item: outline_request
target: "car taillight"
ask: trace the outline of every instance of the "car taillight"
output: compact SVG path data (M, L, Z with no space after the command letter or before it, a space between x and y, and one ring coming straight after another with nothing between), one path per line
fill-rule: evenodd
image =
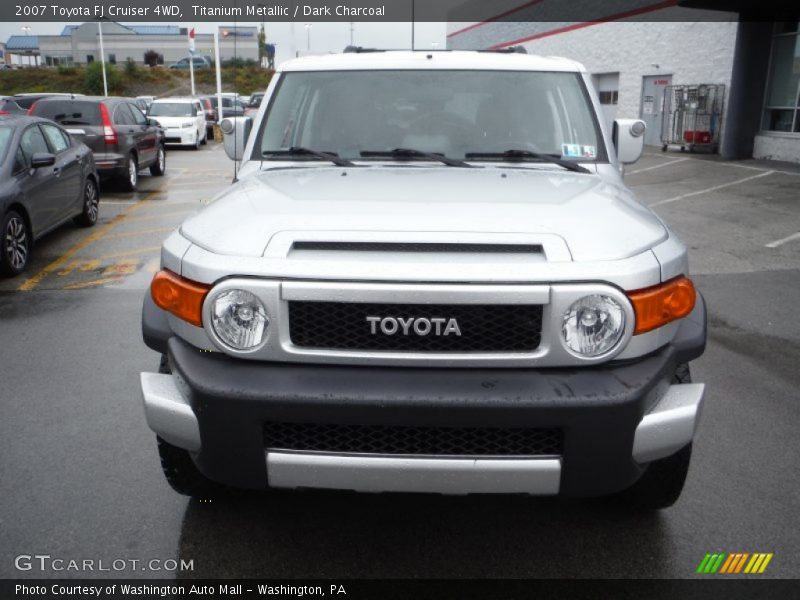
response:
M167 270L162 270L156 274L151 283L150 289L151 295L156 305L183 320L202 328L202 306L205 298L211 286L189 280Z
M635 324L634 335L642 334L667 324L677 319L687 316L694 308L696 300L696 292L691 280L684 276L680 276L662 284L641 290L626 293L632 303L635 315Z
M35 101L29 108L27 112L27 115L33 115L36 105L37 107L38 101Z
M99 105L100 109L101 120L103 127L103 132L105 143L114 145L118 143L118 138L117 133L113 127L107 107L102 101Z
M10 114L8 111L0 110L0 116L6 116Z

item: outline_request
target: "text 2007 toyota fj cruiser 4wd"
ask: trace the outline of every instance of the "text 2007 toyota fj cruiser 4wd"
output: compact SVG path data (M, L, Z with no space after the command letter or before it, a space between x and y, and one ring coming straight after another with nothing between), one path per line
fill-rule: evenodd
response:
M688 362L703 354L706 337L705 305L687 275L687 249L658 217L638 203L622 182L622 165L636 161L643 150L643 122L623 119L606 128L587 72L573 61L500 52L355 52L303 58L286 63L272 80L256 117L225 119L226 152L241 164L237 182L164 241L161 263L143 307L144 342L163 355L160 372L140 375L147 421L157 436L164 473L176 491L200 495L217 483L244 488L325 488L370 491L590 496L619 493L637 507L671 506L682 490L703 397L703 384L690 383Z

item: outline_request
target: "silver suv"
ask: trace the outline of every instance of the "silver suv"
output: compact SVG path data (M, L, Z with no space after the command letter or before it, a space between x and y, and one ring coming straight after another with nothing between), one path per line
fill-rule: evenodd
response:
M256 116L223 119L226 152L241 164L237 182L165 240L161 267L142 307L145 344L163 355L158 373L141 373L146 419L157 436L164 473L175 490L192 495L207 494L220 485L248 488L328 488L375 492L488 493L581 496L617 494L633 506L658 509L673 504L682 492L705 386L690 382L688 362L703 354L706 338L705 304L688 277L687 249L657 216L637 202L622 180L623 165L638 160L643 148L643 122L617 119L612 129L603 126L598 98L583 67L569 60L493 52L355 52L290 61L275 74Z

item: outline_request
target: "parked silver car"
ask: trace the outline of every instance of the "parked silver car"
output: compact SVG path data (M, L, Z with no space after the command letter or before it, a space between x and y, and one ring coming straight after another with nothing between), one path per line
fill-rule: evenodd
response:
M688 363L703 353L706 339L705 302L688 277L687 249L657 216L638 202L622 180L623 165L637 161L643 149L644 123L620 118L610 130L601 125L599 102L586 69L570 60L490 52L353 52L332 56L302 58L285 64L272 80L257 117L224 118L225 150L241 164L236 183L164 241L161 266L144 301L144 342L163 355L159 373L141 373L146 419L157 436L164 474L177 491L206 494L216 483L246 488L328 488L375 492L496 493L578 496L620 494L633 505L649 508L669 507L682 492L705 386L691 382Z

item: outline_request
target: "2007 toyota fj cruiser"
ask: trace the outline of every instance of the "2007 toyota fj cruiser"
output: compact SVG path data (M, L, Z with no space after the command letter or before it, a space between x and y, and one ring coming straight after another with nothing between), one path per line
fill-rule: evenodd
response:
M329 488L350 490L591 496L617 493L639 507L658 508L673 504L682 490L703 397L703 384L690 383L688 362L703 354L706 337L705 304L688 278L687 249L655 214L638 203L622 182L622 165L636 161L643 151L643 122L618 119L610 129L601 122L599 102L584 67L569 60L496 52L355 52L287 62L272 80L257 116L223 120L226 152L241 163L237 182L163 242L162 264L142 307L145 344L163 355L160 373L141 373L146 419L156 434L165 475L177 492L199 495L218 483L245 488Z

